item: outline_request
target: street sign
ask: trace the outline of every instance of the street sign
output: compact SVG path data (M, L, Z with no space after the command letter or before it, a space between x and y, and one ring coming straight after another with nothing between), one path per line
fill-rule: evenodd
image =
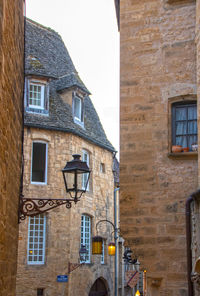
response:
M57 282L68 282L68 275L58 275L57 278Z

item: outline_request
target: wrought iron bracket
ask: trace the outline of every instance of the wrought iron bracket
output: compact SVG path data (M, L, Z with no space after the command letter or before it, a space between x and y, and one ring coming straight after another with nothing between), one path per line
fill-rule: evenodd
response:
M70 263L69 261L68 266L68 274L69 274L76 269L85 264L84 262L82 263Z
M75 199L64 199L59 198L55 199L47 198L24 198L24 196L22 195L20 196L19 205L19 222L26 219L27 216L33 217L39 214L41 214L59 206L64 205L66 205L66 209L70 209L74 200Z

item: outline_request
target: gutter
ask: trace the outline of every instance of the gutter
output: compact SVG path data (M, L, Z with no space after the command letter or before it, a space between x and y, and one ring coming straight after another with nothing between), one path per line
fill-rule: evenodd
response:
M186 235L187 253L187 269L188 287L188 296L194 296L194 294L193 283L191 279L192 267L192 255L191 244L192 240L191 229L191 203L197 199L199 196L200 198L200 190L198 190L189 197L186 201Z

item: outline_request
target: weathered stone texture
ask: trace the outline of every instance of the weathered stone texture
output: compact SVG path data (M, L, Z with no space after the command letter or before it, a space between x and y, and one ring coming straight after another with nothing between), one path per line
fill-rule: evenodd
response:
M141 263L141 268L147 269L148 285L148 295L185 295L187 289L186 266L185 219L185 201L190 194L197 189L198 182L197 178L198 172L197 159L185 156L180 158L168 157L168 154L171 150L171 103L179 100L183 96L187 99L196 99L196 53L195 38L196 6L194 1L174 1L150 0L140 1L122 0L120 9L121 61L121 95L120 108L121 112L120 121L121 134L120 161L120 216L121 233L125 240L126 245L132 248L133 252L138 258Z
M23 28L24 24L23 15L23 0L4 0L0 2L0 295L15 296L16 273L17 265L17 249L18 227L18 204L20 188L21 158L22 128L22 108L23 86L23 57L24 39Z
M95 280L100 277L104 278L109 284L109 288L112 296L113 290L113 269L114 259L106 257L105 264L100 265L100 256L91 256L91 264L86 264L70 274L68 283L57 283L56 280L57 275L68 274L68 262L78 263L79 259L81 214L89 214L92 218L92 237L96 234L95 224L101 219L107 219L113 221L113 194L114 184L112 168L113 161L112 157L112 153L93 144L88 142L77 136L68 133L30 128L25 128L24 139L24 154L25 158L24 169L24 197L40 197L63 198L66 196L61 169L65 167L66 161L72 160L72 154L78 153L82 155L82 149L88 150L90 154L90 167L92 171L90 185L91 190L85 194L80 201L69 210L62 206L50 211L47 215L47 227L46 250L45 264L40 266L33 266L27 265L27 249L28 219L20 224L18 263L17 288L17 296L36 296L36 288L45 288L45 295L51 296L70 295L68 296L80 295L85 296L89 294L89 291ZM47 185L42 186L30 184L31 158L32 141L39 139L48 142L48 170ZM99 229L101 235L109 239L113 230L109 224L103 223ZM105 173L100 173L100 162L105 164Z

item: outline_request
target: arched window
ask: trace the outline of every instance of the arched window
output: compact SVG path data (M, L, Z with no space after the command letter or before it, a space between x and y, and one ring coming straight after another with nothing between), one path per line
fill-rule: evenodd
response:
M81 217L81 245L83 245L85 246L87 250L87 254L84 256L84 260L81 262L90 263L90 254L91 236L91 217L85 214L84 213Z

